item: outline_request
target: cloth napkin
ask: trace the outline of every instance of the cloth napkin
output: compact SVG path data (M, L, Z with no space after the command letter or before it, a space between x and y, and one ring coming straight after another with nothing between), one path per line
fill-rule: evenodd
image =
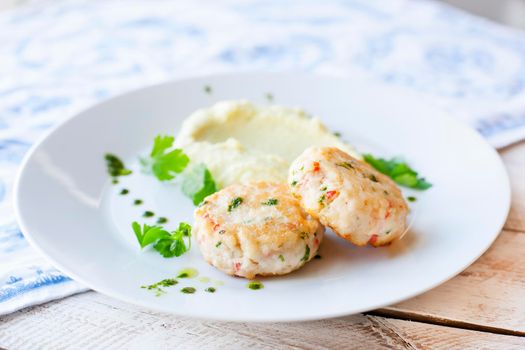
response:
M525 138L525 34L467 14L438 2L409 0L338 0L316 1L301 0L153 1L44 1L40 0L0 14L0 315L87 289L55 269L28 244L17 225L12 208L13 184L19 164L30 146L50 128L70 116L100 101L135 88L176 78L220 72L258 70L285 71L291 70L350 77L359 73L393 87L411 92L429 103L429 108L443 108L477 129L494 147L502 147Z

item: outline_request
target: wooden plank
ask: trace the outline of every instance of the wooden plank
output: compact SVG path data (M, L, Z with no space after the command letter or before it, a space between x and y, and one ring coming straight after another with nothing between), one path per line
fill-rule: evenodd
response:
M459 275L446 283L424 294L393 306L378 310L375 314L411 319L440 324L488 330L493 332L510 333L525 335L525 233L510 231L503 231L494 244L479 260Z
M214 322L180 318L147 310L114 300L93 292L89 292L59 301L24 310L0 319L0 346L9 349L66 349L73 348L90 349L139 349L144 348L167 349L216 349L220 348L237 349L273 349L277 348L300 349L446 349L457 348L470 349L503 347L507 349L525 348L525 338L472 331L408 321L360 315L328 320L294 323L246 323Z
M505 225L505 229L519 231L525 231L525 142L521 142L521 143L508 147L500 152L508 171L512 190L512 202L509 216Z
M417 349L442 349L444 350L457 349L523 349L525 338L512 336L501 335L467 330L415 322L387 319L383 318L378 320L387 324L397 335L410 340L410 345Z
M511 333L525 335L525 303L521 302L525 299L525 233L525 142L504 149L501 153L508 170L513 194L511 210L504 230L490 249L475 263L465 271L450 281L422 295L396 305L375 311L373 314L422 321L436 324L449 325L465 328L483 329L489 331L503 333Z

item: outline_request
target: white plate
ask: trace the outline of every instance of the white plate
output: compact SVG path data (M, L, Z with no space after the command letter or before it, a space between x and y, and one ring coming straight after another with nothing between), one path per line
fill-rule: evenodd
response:
M73 117L55 129L29 153L24 162L16 185L16 208L19 221L26 238L64 272L93 289L116 298L146 307L179 315L213 319L252 321L281 321L316 319L357 313L395 303L431 289L462 271L485 251L497 236L508 213L510 193L507 175L498 154L475 132L446 115L397 92L356 79L348 80L289 74L241 74L217 76L174 82L142 89L110 100ZM168 217L172 226L179 221L192 222L192 204L175 186L161 183L137 171L117 185L110 185L102 155L109 151L121 156L134 170L138 169L137 156L147 151L156 133L176 134L182 120L197 108L208 106L219 100L244 98L266 104L265 93L272 93L277 104L299 106L318 116L333 130L341 131L344 138L362 151L370 150L379 155L390 156L401 155L434 185L429 191L415 193L419 200L411 206L417 214L410 231L402 240L387 248L356 248L329 233L321 249L322 260L314 260L298 271L287 276L263 279L264 289L256 291L246 288L246 280L226 276L204 263L196 246L181 258L165 259L153 251L140 252L130 226L133 220L143 221L140 214L147 209ZM213 295L202 290L210 284L193 279L167 289L168 293L160 297L138 286L175 276L184 267L196 267L202 276L225 282ZM186 295L179 292L180 287L192 285L198 289L196 294ZM134 198L144 199L145 204L138 208L131 203ZM124 186L132 192L125 197L117 194ZM214 88L211 95L202 90L206 84Z

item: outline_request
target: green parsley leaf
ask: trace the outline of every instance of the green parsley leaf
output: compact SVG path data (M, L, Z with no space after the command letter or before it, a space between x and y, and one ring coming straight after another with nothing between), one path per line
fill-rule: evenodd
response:
M418 181L417 176L412 175L414 174L405 173L397 176L393 178L395 182L403 186L411 188L415 188L417 185Z
M263 205L269 206L273 206L278 204L278 199L273 198L269 198L266 202L260 203Z
M172 232L172 233L169 237L165 237L161 239L154 245L154 249L156 249L162 256L166 258L176 256L174 257L179 257L191 248L191 227L188 223L181 222L177 230ZM187 236L188 246L186 246L185 238Z
M183 237L191 237L191 232L192 228L191 225L190 225L186 223L182 222L178 224L180 225L179 226L176 232L180 232L182 236ZM191 245L191 240L190 243Z
M141 229L140 225L136 222L132 222L132 226L133 230L142 249L150 244L154 244L153 248L159 252L162 256L166 258L175 256L179 257L191 248L191 227L188 223L181 222L177 230L170 233L168 231L164 230L162 226L150 226L145 223ZM186 246L185 237L188 242L188 246Z
M369 177L370 180L374 182L379 182L375 175L374 174L370 174Z
M141 229L140 225L136 222L132 222L132 227L138 241L141 247L142 248L157 241L158 240L168 236L171 235L160 226L150 226L145 223Z
M310 254L310 247L307 245L306 244L304 256L302 257L301 261L307 262L309 260Z
M168 151L172 146L174 141L174 137L157 135L154 140L154 144L148 159L141 159L142 164L148 168L150 168L154 175L161 181L165 181L173 179L175 175L182 172L189 162L188 156L184 153L182 149L175 149Z
M142 248L143 232L144 231L146 231L148 226L145 224L144 223L144 228L142 231L140 224L137 222L133 222L132 224L132 228L140 245L141 245Z
M417 183L415 187L417 189L421 190L425 190L433 186L432 185L432 184L428 182L423 178L419 178Z
M165 279L150 285L142 285L141 288L149 290L153 290L156 292L156 296L159 296L166 293L164 289L160 288L163 287L170 287L175 285L178 284L178 280L171 278L167 279Z
M109 154L105 154L105 158L107 167L108 174L114 178L115 178L119 176L123 176L128 175L132 173L132 171L126 168L124 164L116 155L108 153ZM118 183L117 179L113 179L114 183Z
M340 166L349 170L353 170L354 168L354 166L349 162L340 162L342 163L338 163L335 165Z
M377 158L370 154L366 154L362 156L366 162L380 172L392 178L397 184L407 187L421 190L425 190L433 186L423 178L418 177L418 173L405 162L398 158L393 158L389 160L381 158Z
M242 205L243 199L241 197L237 197L233 199L228 206L228 212L230 212L234 209L237 208L241 203Z
M204 164L199 164L194 166L186 172L185 172L182 184L182 192L187 196L192 199L194 205L198 205L208 196L216 192L217 188L216 184L210 172Z
M170 237L160 240L154 245L154 249L158 251L164 258L168 258L176 256L177 257L182 255L186 251L185 248L184 243L179 240L174 240Z
M374 168L380 172L386 175L389 175L397 161L396 159L389 160L381 159L382 158L376 159L373 155L369 154L363 154L363 159Z

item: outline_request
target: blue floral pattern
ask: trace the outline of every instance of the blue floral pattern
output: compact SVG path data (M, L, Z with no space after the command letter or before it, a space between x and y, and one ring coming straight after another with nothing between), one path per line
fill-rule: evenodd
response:
M474 127L497 148L525 138L525 34L464 13L441 3L419 0L289 0L258 0L202 1L130 0L125 3L114 0L92 0L44 2L36 0L17 9L0 13L0 172L0 315L86 289L54 268L27 244L15 221L12 208L12 188L17 168L28 149L42 133L65 118L100 101L138 87L190 75L243 70L302 71L345 76L358 72L398 89L409 91L429 103L451 112Z

